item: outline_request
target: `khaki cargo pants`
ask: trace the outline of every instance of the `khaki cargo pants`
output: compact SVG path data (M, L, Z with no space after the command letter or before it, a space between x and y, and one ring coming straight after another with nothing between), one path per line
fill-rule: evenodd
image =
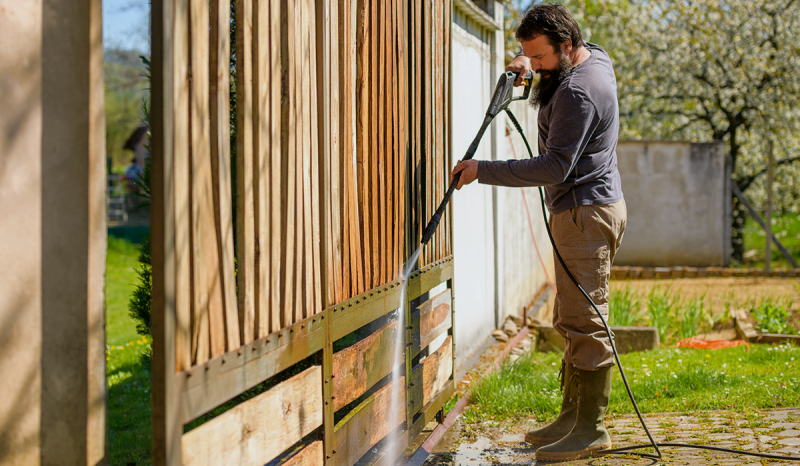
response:
M607 320L608 314L609 279L612 261L621 243L627 220L626 204L624 200L613 204L580 206L550 217L550 225L555 244L569 270L589 295ZM613 352L602 322L586 299L567 275L554 252L557 291L554 309L553 326L566 340L564 360L583 370L594 370L614 364Z

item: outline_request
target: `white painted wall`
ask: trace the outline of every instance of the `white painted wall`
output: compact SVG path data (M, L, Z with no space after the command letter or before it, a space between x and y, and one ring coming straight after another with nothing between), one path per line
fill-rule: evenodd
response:
M534 248L520 190L487 186L474 183L453 195L454 290L456 354L456 370L478 351L482 350L492 331L511 313L520 314L523 307L529 305L536 293L546 281L544 270ZM500 73L504 70L503 58L502 31L491 31L468 18L456 5L454 9L452 31L452 143L454 164L465 153L481 124ZM484 136L474 158L481 160L506 160L514 157L506 132L507 118L504 114L498 117ZM545 231L536 189L526 189L533 227L545 263L552 270L552 252ZM526 102L517 102L511 106L535 149L537 137L535 112ZM518 157L528 157L521 139L513 129L512 138ZM492 12L502 26L503 7L495 2Z
M730 232L731 212L730 176L722 142L708 143L695 143L675 141L624 141L617 144L618 161L628 212L628 224L615 261L615 265L656 266L722 266L728 264L731 252L731 236Z
M493 198L491 189L474 184L456 192L452 197L453 224L455 334L457 367L478 349L495 328L495 256L493 214ZM454 8L454 19L451 30L452 46L452 133L453 163L457 162L467 150L482 122L495 84L496 75L491 68L492 51L490 44L470 32L477 28L479 36L482 28L469 19L459 9ZM475 155L475 159L483 160L492 159L492 139L488 130Z

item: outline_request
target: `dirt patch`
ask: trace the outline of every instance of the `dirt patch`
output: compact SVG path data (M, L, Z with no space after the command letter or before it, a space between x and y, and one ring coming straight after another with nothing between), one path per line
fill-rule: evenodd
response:
M621 291L627 287L639 294L641 302L645 304L648 293L655 287L666 287L677 292L682 299L687 300L696 299L705 294L705 305L710 308L714 316L721 315L727 308L734 309L748 309L762 300L769 299L792 300L795 305L800 303L800 280L783 278L741 277L679 279L613 280L609 283L612 291ZM794 326L800 325L800 313L794 305L794 311L792 317Z

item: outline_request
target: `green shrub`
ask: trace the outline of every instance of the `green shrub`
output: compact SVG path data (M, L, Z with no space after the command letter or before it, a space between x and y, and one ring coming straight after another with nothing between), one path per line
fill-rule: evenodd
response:
M144 336L151 336L151 315L152 293L152 270L150 254L150 236L148 232L144 237L140 246L138 259L139 267L135 270L138 277L138 283L134 291L131 296L128 306L130 316L136 323L137 333Z
M751 309L750 313L757 322L756 329L764 333L785 334L798 334L798 331L789 325L789 310L791 306L791 299L784 305L780 305L776 302L768 300L762 302L756 307Z

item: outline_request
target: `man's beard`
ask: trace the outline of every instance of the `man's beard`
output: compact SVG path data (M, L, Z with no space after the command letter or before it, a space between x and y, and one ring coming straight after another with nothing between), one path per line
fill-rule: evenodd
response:
M571 61L565 53L559 53L559 62L557 66L554 70L540 70L535 72L539 75L539 80L533 87L529 101L531 106L541 108L548 104L561 83L571 74L573 66Z

